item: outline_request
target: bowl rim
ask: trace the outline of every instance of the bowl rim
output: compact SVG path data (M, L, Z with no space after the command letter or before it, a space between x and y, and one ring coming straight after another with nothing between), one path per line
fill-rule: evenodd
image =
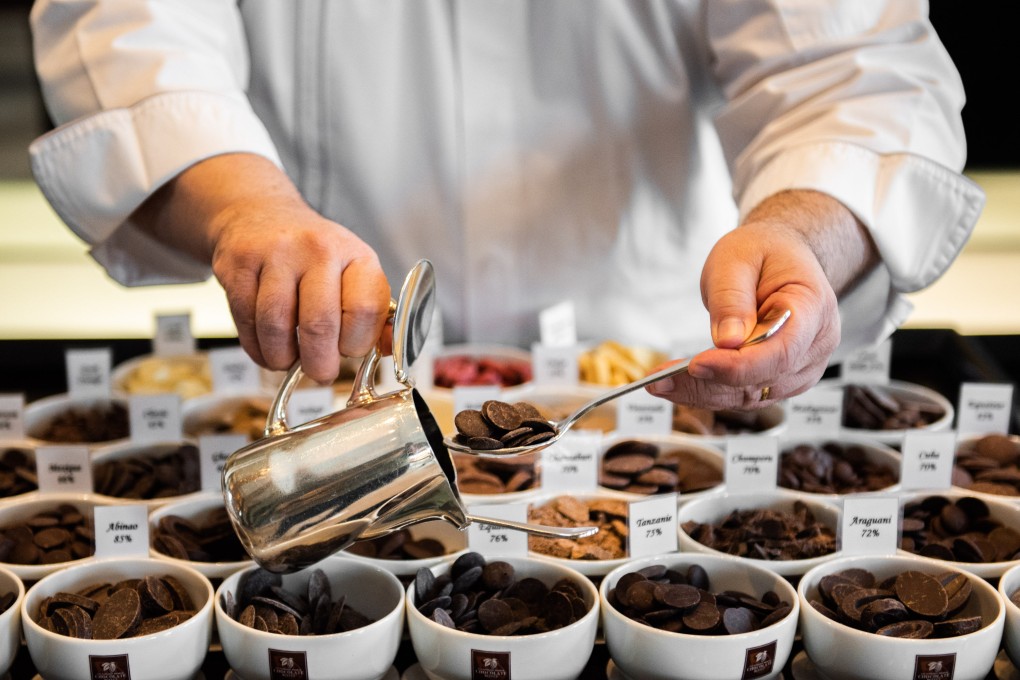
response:
M567 626L551 631L526 635L494 635L467 632L447 627L433 621L421 613L414 604L415 582L410 583L405 592L405 607L409 621L412 617L430 629L465 640L492 641L505 642L515 640L535 641L560 637L592 624L591 619L595 619L594 624L597 628L601 615L601 604L598 590L594 584L586 575L570 567L550 560L531 557L507 556L484 556L488 562L503 561L512 564L516 570L523 565L540 569L549 569L555 572L554 582L569 577L578 584L592 599L592 603L585 615ZM436 577L452 568L452 563L438 565L430 569ZM544 579L529 573L530 578Z
M256 564L237 570L225 578L215 590L213 597L213 611L215 616L217 627L226 626L241 635L254 635L254 640L265 641L272 645L274 641L312 639L326 642L347 637L351 638L384 628L391 624L390 619L399 616L403 621L405 605L403 586L394 574L377 566L364 562L332 555L295 573L299 573L320 567L326 571L323 565L334 564L338 566L348 564L383 575L383 579L389 582L389 586L395 586L398 595L396 605L387 611L385 615L365 626L353 630L313 636L296 636L262 631L245 626L228 615L223 608L221 600L222 593L227 591L228 582L234 590L241 575L261 568Z
M604 577L599 587L603 616L613 616L628 625L639 626L643 636L647 630L655 639L661 637L665 640L683 640L691 642L705 641L706 638L738 642L747 641L769 631L775 632L780 625L793 623L795 635L801 604L796 590L788 580L775 572L757 565L748 565L731 556L681 552L663 554L634 559L629 563L618 567ZM643 624L627 617L609 602L608 596L611 582L614 587L619 578L626 573L656 564L667 562L696 562L703 559L713 563L715 571L723 567L729 567L739 572L752 572L769 578L789 596L791 610L787 615L766 627L745 633L711 636L666 631Z

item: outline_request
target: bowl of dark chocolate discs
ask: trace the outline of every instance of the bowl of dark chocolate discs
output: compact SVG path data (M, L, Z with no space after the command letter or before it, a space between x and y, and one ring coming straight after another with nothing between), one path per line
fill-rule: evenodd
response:
M34 496L16 503L10 503L0 506L0 564L27 582L34 582L51 573L75 564L94 560L95 547L93 509L98 505L109 505L110 501L101 499L91 494L54 493Z
M660 680L682 677L688 680L726 680L743 677L777 678L788 661L797 630L799 604L796 592L787 580L771 571L722 556L695 554L666 554L632 560L609 573L600 584L604 633L610 657L626 677Z
M404 590L399 580L388 570L353 559L330 557L300 571L282 575L254 567L237 572L224 580L216 592L215 614L218 633L226 659L235 674L247 680L274 680L287 677L326 678L341 677L352 680L374 680L391 674L404 626Z
M412 645L422 671L431 680L469 680L480 677L517 677L538 680L572 680L580 676L592 652L599 620L598 592L588 578L565 566L542 559L488 556L468 551L451 564L420 570L406 592L407 621Z
M720 448L676 435L654 435L633 436L611 435L604 441L600 457L599 485L604 489L625 494L636 500L647 496L666 493L678 493L680 503L723 490L725 456Z
M127 501L143 503L152 508L199 493L201 489L201 481L198 447L188 439L164 442L148 443L128 441L98 448L92 455L93 488L97 496L109 498L121 502Z
M235 532L225 508L222 494L215 492L208 492L168 503L153 510L149 515L150 555L157 559L184 563L213 580L220 580L242 569L251 566L252 562Z
M915 383L893 380L884 385L872 385L845 383L835 380L824 380L812 389L839 389L843 391L842 431L848 434L857 434L893 446L900 446L908 430L944 431L952 426L955 412L952 403L937 391Z
M119 558L99 560L67 568L43 578L30 589L23 602L21 614L29 654L40 675L48 680L91 680L95 678L144 678L148 680L176 680L193 677L200 669L208 651L212 635L212 587L206 578L187 566L148 559Z
M966 571L981 578L995 579L1020 562L1020 506L992 498L986 498L953 489L935 493L917 493L901 498L902 514L900 549L903 554L915 554L942 562L948 568Z
M865 556L840 558L816 567L804 575L797 588L801 606L801 633L806 654L824 677L833 680L864 680L878 678L953 678L957 680L984 680L992 669L1002 638L1005 618L1004 604L996 591L986 580L923 557L898 555L881 557Z

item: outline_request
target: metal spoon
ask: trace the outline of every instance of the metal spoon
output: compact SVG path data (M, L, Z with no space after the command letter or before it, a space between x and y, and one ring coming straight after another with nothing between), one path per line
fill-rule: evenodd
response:
M449 449L454 451L486 456L512 456L532 453L543 449L554 443L580 419L596 408L623 395L673 375L687 372L690 361L688 358L638 380L616 388L601 395L588 402L560 421L549 421L554 433L551 438L536 444L499 449L475 450L458 441L452 436L447 436L443 441ZM791 310L773 310L760 319L752 336L736 349L739 349L760 343L775 334L791 316Z

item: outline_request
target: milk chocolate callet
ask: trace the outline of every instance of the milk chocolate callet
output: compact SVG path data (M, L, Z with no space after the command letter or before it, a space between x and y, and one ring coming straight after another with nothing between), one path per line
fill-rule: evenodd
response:
M512 565L499 562L488 562L479 553L465 553L451 567L450 573L435 577L429 569L419 569L415 585L415 606L421 614L439 624L467 632L496 635L524 635L548 632L571 624L588 613L591 607L579 596L582 591L572 580L560 580L551 587L536 578L515 579ZM465 591L449 596L453 581L473 583ZM483 572L482 578L466 578L478 572Z

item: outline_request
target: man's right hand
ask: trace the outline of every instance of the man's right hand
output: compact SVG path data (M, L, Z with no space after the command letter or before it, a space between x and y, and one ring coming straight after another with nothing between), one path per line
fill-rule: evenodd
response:
M267 159L247 154L233 154L209 158L181 173L137 211L134 219L158 239L210 263L226 293L241 345L257 363L273 370L285 370L300 356L304 373L319 382L330 383L339 373L341 356L363 357L377 343L386 321L391 292L375 252L350 230L319 215L306 204L286 175Z

